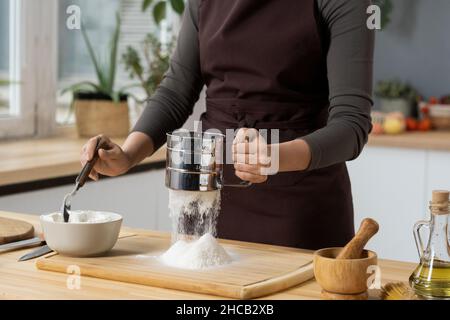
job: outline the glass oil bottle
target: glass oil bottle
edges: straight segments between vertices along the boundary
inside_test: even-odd
[[[420,221],[415,224],[414,231],[414,235],[420,258],[420,264],[409,278],[410,285],[415,291],[418,296],[427,299],[450,299],[450,231],[449,222],[450,216],[449,195],[449,191],[434,191],[432,199],[430,203],[431,221]],[[429,229],[429,240],[426,248],[424,248],[420,231],[423,226]]]

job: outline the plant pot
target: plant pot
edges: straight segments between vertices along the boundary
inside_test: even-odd
[[[380,101],[381,111],[387,113],[395,112],[399,112],[403,114],[406,118],[412,116],[413,108],[413,104],[410,100],[399,98],[400,99],[395,99],[381,98]]]
[[[101,134],[103,134],[109,137],[114,137],[118,138],[127,136],[130,129],[129,110],[126,96],[121,97],[120,102],[116,103],[100,95],[90,94],[76,94],[74,104],[78,135],[81,137],[92,137]]]

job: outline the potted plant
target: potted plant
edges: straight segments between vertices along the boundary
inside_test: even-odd
[[[156,89],[162,80],[166,71],[169,69],[170,57],[175,46],[176,36],[172,36],[165,44],[160,39],[159,33],[153,34],[150,33],[145,36],[138,49],[131,46],[126,47],[126,51],[122,56],[122,61],[131,79],[136,79],[140,82],[129,87],[140,87],[144,91],[146,96],[140,99],[133,95],[138,107],[141,107],[147,98],[154,94]],[[142,11],[145,12],[152,6],[153,18],[158,26],[166,17],[168,6],[177,14],[181,16],[185,8],[185,4],[184,0],[143,0],[142,5]],[[167,31],[168,34],[172,33],[170,28]]]
[[[4,86],[8,86],[10,82],[8,80],[0,79],[0,87]],[[4,101],[1,97],[0,95],[0,114],[1,112],[1,108],[7,106],[7,102]]]
[[[410,117],[413,113],[413,108],[418,98],[418,94],[416,90],[410,85],[397,80],[393,80],[391,81],[380,81],[377,85],[375,91],[375,95],[379,97],[380,101],[381,111],[388,113],[395,112],[400,112],[406,116],[406,117]]]
[[[134,98],[138,104],[142,105],[148,97],[152,96],[162,80],[165,73],[168,70],[170,61],[170,56],[175,45],[175,39],[173,36],[170,42],[164,46],[154,34],[147,34],[141,44],[141,54],[134,48],[130,46],[127,47],[125,52],[122,56],[122,61],[131,79],[136,79],[140,82],[133,86],[142,88],[146,96],[144,99]]]
[[[21,84],[20,83],[20,82],[8,80],[9,79],[0,79],[0,87],[7,87],[11,85]],[[3,99],[1,95],[0,96],[0,108],[8,107],[9,103],[8,101]],[[0,112],[1,114],[1,109]]]
[[[121,20],[118,13],[116,16],[116,26],[111,39],[109,53],[104,61],[100,61],[95,53],[84,26],[81,29],[82,35],[95,70],[97,79],[97,83],[86,81],[75,84],[63,90],[61,93],[72,92],[73,96],[72,108],[75,112],[76,122],[78,133],[80,137],[91,137],[100,134],[104,134],[113,137],[122,137],[128,135],[130,126],[128,102],[127,101],[128,95],[125,91],[126,87],[115,91],[115,85],[118,47],[121,25]]]
[[[169,4],[173,11],[179,15],[183,13],[185,6],[184,0],[159,0],[154,4],[152,13],[155,21],[158,26],[166,17],[167,12],[167,8]],[[142,5],[142,11],[144,12],[155,2],[152,0],[143,0]]]
[[[381,28],[383,29],[390,23],[391,19],[391,14],[393,10],[393,4],[392,0],[374,0],[373,3],[374,4],[379,6],[381,10]]]

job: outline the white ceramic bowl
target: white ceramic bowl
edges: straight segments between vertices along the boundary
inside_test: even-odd
[[[57,222],[53,221],[46,216],[41,216],[40,219],[45,239],[50,248],[62,255],[78,257],[98,256],[112,249],[117,242],[123,218],[119,214],[106,212],[98,212],[104,215],[107,215],[110,221],[105,222],[77,223],[72,223]]]

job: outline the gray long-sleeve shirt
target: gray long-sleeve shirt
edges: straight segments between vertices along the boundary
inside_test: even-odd
[[[371,126],[370,111],[373,103],[371,98],[374,39],[374,33],[366,27],[367,16],[366,12],[371,0],[316,0],[322,23],[326,26],[329,39],[327,62],[330,99],[329,118],[325,127],[303,137],[310,147],[312,157],[309,170],[321,168],[354,159],[360,154],[367,141]],[[169,69],[156,92],[150,99],[142,115],[132,131],[143,132],[152,138],[156,148],[165,143],[166,133],[181,127],[190,115],[204,85],[200,68],[198,29],[198,14],[199,0],[189,0],[185,11],[176,49],[172,57]]]

